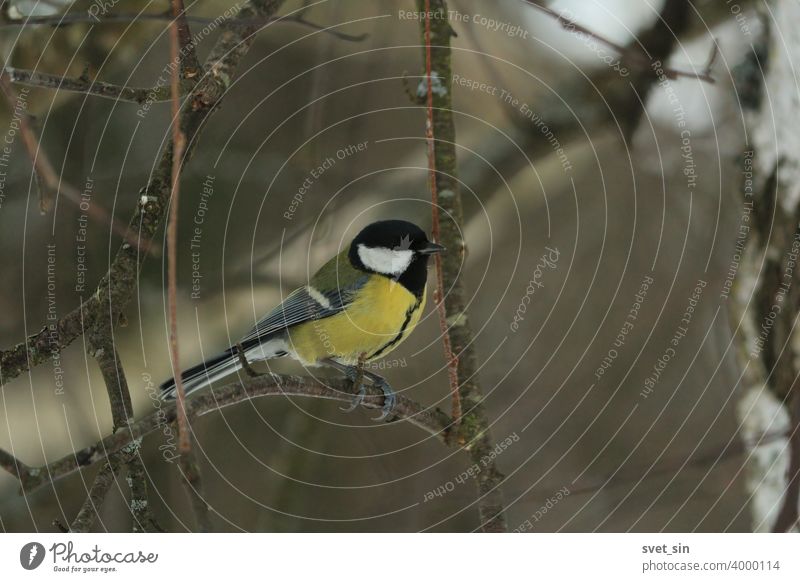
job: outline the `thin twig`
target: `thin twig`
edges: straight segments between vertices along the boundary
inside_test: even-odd
[[[194,515],[198,531],[203,532],[208,532],[212,531],[212,524],[210,518],[208,505],[205,499],[203,491],[200,469],[193,448],[190,448],[179,456],[179,466],[181,473],[182,481]]]
[[[177,67],[173,72],[171,82],[172,132],[173,143],[171,175],[171,193],[167,232],[168,260],[168,304],[170,328],[169,335],[170,354],[173,368],[176,372],[175,379],[178,408],[178,419],[179,451],[183,454],[189,454],[190,444],[185,404],[185,394],[181,374],[178,339],[177,310],[177,242],[180,172],[185,148],[185,135],[180,126],[180,73]],[[172,62],[177,62],[180,48],[181,37],[177,20],[183,9],[182,0],[172,0],[173,15],[176,19],[170,29],[170,41]]]
[[[581,33],[605,45],[619,53],[621,59],[635,65],[644,70],[649,70],[652,63],[645,54],[638,52],[633,52],[584,26],[577,23],[573,20],[554,10],[533,0],[524,0],[531,6],[553,18],[567,31]],[[663,68],[664,74],[671,79],[682,77],[691,78],[713,84],[715,81],[710,72],[716,58],[716,40],[713,41],[712,54],[702,73],[679,70],[671,68]],[[632,59],[636,63],[631,63]]]
[[[54,193],[59,192],[71,203],[80,208],[83,201],[81,192],[60,176],[56,172],[40,143],[26,113],[20,117],[20,130],[25,148],[37,178],[36,182],[40,191],[40,211],[45,212],[51,208]],[[125,225],[111,216],[100,206],[90,202],[85,211],[88,217],[99,224],[110,225],[113,231],[124,238],[128,244],[140,248],[140,242],[129,230]],[[17,107],[20,97],[10,82],[14,80],[14,69],[6,69],[0,73],[0,87],[12,111]]]
[[[84,23],[97,24],[134,23],[153,21],[173,21],[173,14],[131,13],[123,13],[109,14],[95,17],[87,13],[79,13],[53,16],[33,16],[27,17],[23,20],[12,20],[0,23],[0,30],[7,28],[29,27],[38,25],[59,26]],[[306,20],[300,12],[288,17],[240,18],[214,19],[187,15],[186,20],[190,23],[206,25],[215,24],[221,27],[230,27],[240,25],[251,25],[264,26],[271,23],[282,24],[296,24],[318,30],[331,35],[340,40],[351,42],[361,42],[370,36],[366,33],[355,35],[340,32],[310,21]]]
[[[53,192],[46,177],[57,175],[50,163],[49,159],[39,151],[39,145],[31,126],[27,111],[23,111],[19,118],[20,131],[27,154],[30,159],[35,173],[37,186],[39,190],[39,200],[40,212],[44,213],[52,207],[53,199]],[[0,87],[13,115],[21,102],[19,96],[10,82],[10,77],[6,71],[0,71]]]
[[[147,102],[166,101],[171,97],[168,87],[128,87],[91,79],[85,74],[77,78],[9,67],[5,67],[3,71],[12,82],[29,86],[54,90],[88,94],[105,98],[141,104]]]
[[[177,247],[179,192],[181,166],[185,148],[185,136],[179,124],[181,83],[186,80],[190,70],[182,66],[173,70],[171,81],[172,135],[173,148],[171,177],[172,187],[167,235],[168,253],[168,302],[170,329],[169,344],[173,368],[176,372],[175,377],[177,404],[178,449],[180,455],[180,466],[182,473],[182,482],[189,497],[199,531],[211,531],[211,526],[208,514],[208,507],[203,497],[199,466],[193,453],[185,402],[186,398],[181,375],[178,335],[177,308]],[[188,27],[180,25],[184,10],[182,0],[172,0],[172,8],[175,19],[170,29],[170,44],[173,64],[180,58],[179,54],[194,51],[188,48],[192,42]]]

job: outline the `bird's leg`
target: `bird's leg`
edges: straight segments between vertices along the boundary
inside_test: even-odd
[[[354,387],[358,387],[358,391],[354,398],[353,403],[348,407],[340,407],[340,409],[346,412],[351,412],[357,408],[363,401],[366,394],[366,388],[363,381],[364,377],[364,372],[363,367],[345,365],[331,358],[324,360],[324,363],[340,371],[353,383]]]
[[[235,347],[239,360],[243,368],[247,374],[251,377],[258,377],[259,375],[251,366],[247,359],[243,348],[240,343],[236,342]]]
[[[341,409],[349,412],[355,410],[363,401],[366,394],[366,390],[362,380],[365,378],[369,379],[374,385],[382,390],[384,398],[384,402],[381,415],[374,420],[383,420],[391,413],[396,404],[396,394],[389,384],[383,377],[364,369],[363,355],[359,360],[361,365],[355,366],[349,366],[331,359],[324,360],[323,362],[331,366],[344,373],[353,383],[359,387],[359,391],[350,407]]]
[[[383,420],[392,412],[396,404],[396,394],[387,381],[382,376],[362,369],[363,375],[371,380],[375,386],[380,388],[382,390],[384,397],[384,402],[381,415],[374,420],[378,421]]]

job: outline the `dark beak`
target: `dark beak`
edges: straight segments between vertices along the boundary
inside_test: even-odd
[[[445,247],[436,243],[432,242],[426,242],[425,246],[417,250],[418,253],[424,255],[429,255],[434,254],[445,251]]]

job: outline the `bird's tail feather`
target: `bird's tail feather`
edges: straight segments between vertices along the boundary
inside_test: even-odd
[[[186,395],[211,384],[235,372],[242,366],[238,354],[234,349],[229,349],[219,355],[186,370],[181,375],[182,383]],[[173,378],[161,385],[161,399],[166,400],[176,399],[177,393],[175,379]]]
[[[188,395],[238,371],[242,366],[237,347],[232,347],[216,356],[182,372],[181,376],[185,394]],[[283,336],[276,336],[269,339],[264,338],[259,342],[251,342],[243,346],[248,361],[254,361],[270,359],[287,355],[286,342]],[[174,378],[161,385],[161,399],[166,400],[176,399],[176,387]]]

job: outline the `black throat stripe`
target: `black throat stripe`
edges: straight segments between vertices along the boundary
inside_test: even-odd
[[[411,309],[407,311],[405,319],[398,334],[394,338],[368,357],[368,361],[378,357],[391,347],[401,341],[413,315],[419,309],[420,301],[418,300]]]

